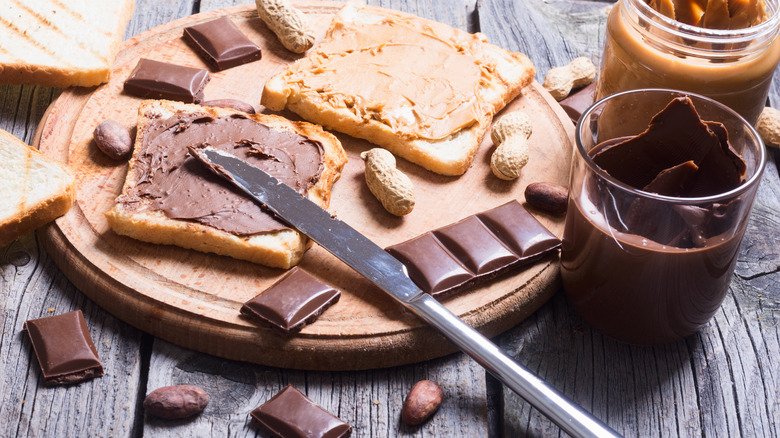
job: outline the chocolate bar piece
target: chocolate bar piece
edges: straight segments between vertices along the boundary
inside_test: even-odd
[[[340,291],[322,282],[302,269],[296,267],[287,275],[266,290],[244,304],[241,309],[241,313],[246,316],[251,317],[278,328],[287,333],[298,330],[317,319],[326,309],[337,302],[340,297]]]
[[[143,98],[176,100],[188,103],[200,103],[203,99],[203,90],[210,77],[206,70],[183,66],[142,58],[124,84],[124,91],[129,94]]]
[[[388,252],[401,261],[407,268],[410,277],[423,291],[435,295],[463,290],[477,283],[491,278],[514,267],[518,267],[552,253],[560,246],[560,240],[552,234],[517,202],[512,201],[499,207],[468,217],[457,223],[429,232],[405,242],[386,248]]]
[[[587,86],[573,92],[567,97],[559,102],[561,106],[573,122],[576,124],[581,116],[595,101],[596,85],[596,80]]]
[[[104,371],[81,311],[77,310],[65,314],[33,320],[25,321],[24,328],[28,334],[43,374],[45,385],[67,385],[102,376]]]
[[[261,59],[261,49],[244,35],[228,17],[224,16],[218,19],[185,28],[184,33],[185,38],[190,44],[202,57],[208,63],[215,69],[219,71]]]
[[[290,438],[297,438],[320,437],[335,438],[348,437],[352,431],[352,426],[317,405],[298,390],[292,386],[288,385],[268,401],[251,412],[252,423],[275,437]]]

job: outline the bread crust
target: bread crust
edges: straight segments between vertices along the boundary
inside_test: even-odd
[[[289,109],[311,122],[320,124],[328,129],[336,130],[381,146],[406,159],[434,172],[445,175],[461,175],[467,170],[495,114],[520,94],[523,87],[531,83],[535,74],[535,67],[524,54],[511,52],[487,43],[483,40],[481,47],[486,61],[495,66],[496,80],[486,85],[482,91],[486,96],[487,107],[483,108],[484,113],[478,116],[475,123],[439,140],[429,140],[421,138],[408,138],[398,133],[382,122],[360,116],[346,108],[334,106],[316,94],[303,92],[297,83],[288,83],[285,78],[287,73],[311,63],[313,58],[319,56],[315,48],[308,57],[297,61],[286,70],[279,73],[265,83],[261,103],[268,108],[275,111]],[[337,37],[342,22],[378,22],[384,19],[395,19],[412,20],[421,28],[440,29],[444,32],[461,32],[442,24],[404,13],[349,3],[335,18],[325,38]]]
[[[0,217],[0,246],[4,246],[14,241],[17,237],[26,234],[67,213],[76,199],[76,187],[74,178],[65,166],[45,156],[4,130],[0,130],[0,148],[8,148],[10,153],[14,155],[13,163],[3,160],[0,164],[0,174],[5,173],[3,168],[8,169],[11,174],[2,176],[6,178],[25,179],[12,185],[10,180],[4,180],[4,187],[8,190],[15,190],[14,193],[0,194],[8,199],[18,200],[19,206],[16,211]],[[36,174],[39,180],[34,180],[29,174],[15,170],[27,168],[33,164],[44,168]],[[39,200],[31,204],[27,204],[34,190],[41,190],[45,192],[34,194]],[[17,165],[16,169],[11,169],[11,164]]]
[[[270,266],[286,269],[296,265],[310,245],[309,240],[299,232],[292,230],[268,232],[245,236],[239,236],[196,222],[169,218],[161,211],[131,211],[118,202],[106,215],[109,225],[116,233],[151,243],[170,244],[203,252],[209,252]],[[325,209],[330,203],[331,187],[340,176],[343,167],[347,161],[347,157],[338,139],[318,126],[309,123],[292,121],[276,115],[260,114],[247,115],[233,109],[209,107],[162,100],[148,100],[140,104],[135,152],[130,161],[127,175],[121,196],[126,195],[135,184],[135,171],[136,155],[141,148],[149,125],[155,120],[172,116],[177,112],[192,113],[205,113],[217,118],[240,113],[275,130],[291,132],[319,141],[323,146],[323,169],[319,179],[308,191],[308,198]]]
[[[60,3],[41,0],[25,2],[25,9],[18,11],[9,4],[5,11],[0,11],[0,38],[6,42],[0,52],[0,83],[24,84],[59,87],[78,86],[92,87],[109,81],[114,61],[122,42],[123,34],[134,10],[134,0],[85,0]],[[47,24],[28,29],[24,19]],[[3,12],[10,15],[5,18]]]

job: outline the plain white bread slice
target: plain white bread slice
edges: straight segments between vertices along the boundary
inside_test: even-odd
[[[367,6],[350,1],[335,17],[321,45],[311,50],[306,58],[300,59],[265,83],[261,103],[271,110],[278,111],[286,108],[295,112],[307,120],[379,145],[404,158],[434,172],[446,175],[460,175],[467,170],[494,115],[521,93],[521,89],[532,82],[535,72],[533,65],[525,55],[511,52],[487,43],[482,35],[471,35],[443,24],[399,12]],[[455,47],[479,47],[479,62],[488,65],[492,76],[490,80],[481,80],[474,94],[479,96],[480,108],[473,123],[443,138],[431,139],[412,137],[394,129],[373,114],[367,117],[364,108],[356,109],[360,105],[333,105],[328,93],[348,98],[353,102],[374,101],[363,96],[354,96],[345,90],[333,88],[307,88],[306,79],[326,69],[320,69],[318,63],[323,60],[334,59],[343,53],[325,53],[323,47],[331,47],[330,43],[350,36],[350,26],[381,25],[388,22],[403,23],[394,27],[399,35],[422,29],[441,35]],[[408,78],[420,75],[416,64],[408,63]],[[362,49],[381,51],[372,45]],[[451,71],[451,75],[458,75],[458,71]]]
[[[62,87],[73,86],[94,86],[108,81],[113,63],[120,46],[125,29],[132,15],[135,0],[70,0],[66,1],[46,0],[4,0],[0,12],[0,83],[31,84]]]
[[[305,236],[293,230],[286,230],[239,236],[197,222],[168,218],[162,211],[146,208],[132,209],[118,202],[106,215],[109,225],[116,233],[151,243],[176,245],[181,247],[228,256],[269,266],[287,269],[297,264],[311,243]],[[275,130],[291,132],[319,141],[323,146],[323,170],[318,180],[308,191],[308,198],[326,209],[329,204],[332,184],[339,178],[341,171],[347,160],[346,154],[337,138],[316,125],[304,122],[294,122],[276,115],[252,114],[250,118]],[[136,184],[135,165],[137,154],[141,153],[147,129],[154,120],[171,117],[178,112],[188,113],[192,112],[209,114],[214,117],[223,117],[241,112],[232,109],[211,107],[161,100],[147,100],[139,107],[138,124],[134,153],[131,160],[121,197]],[[145,207],[152,201],[144,199]]]
[[[66,213],[74,202],[76,194],[74,179],[62,165],[48,158],[4,130],[0,130],[0,205],[0,245],[4,245]]]

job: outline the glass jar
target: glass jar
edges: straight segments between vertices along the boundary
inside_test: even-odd
[[[731,107],[754,125],[764,106],[775,68],[780,60],[780,41],[777,37],[780,24],[779,0],[766,0],[767,21],[749,28],[732,30],[707,29],[685,24],[664,16],[650,7],[642,0],[620,0],[613,8],[609,15],[606,28],[606,39],[597,91],[597,100],[622,91],[644,88],[661,88],[682,90],[704,95]]]
[[[597,102],[581,116],[575,132],[576,147],[569,182],[569,201],[561,248],[561,273],[564,289],[571,304],[585,321],[604,334],[625,342],[648,345],[677,341],[696,332],[710,320],[720,307],[730,285],[751,210],[766,163],[766,149],[756,130],[732,110],[708,98],[677,91],[657,90],[636,90],[615,94]],[[724,123],[733,150],[743,158],[746,168],[744,182],[731,190],[705,197],[689,198],[665,196],[637,189],[614,178],[596,164],[590,152],[611,140],[637,135],[646,130],[652,118],[673,99],[688,95],[702,119]],[[668,238],[687,233],[692,240]]]

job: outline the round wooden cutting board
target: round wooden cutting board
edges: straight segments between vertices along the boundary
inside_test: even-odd
[[[70,212],[41,231],[47,251],[71,281],[93,300],[119,318],[158,337],[189,348],[227,358],[287,368],[341,370],[385,367],[421,361],[456,351],[450,343],[326,251],[315,244],[302,259],[301,267],[343,292],[340,301],[300,332],[289,337],[238,316],[241,304],[266,289],[286,272],[234,259],[170,246],[149,244],[118,235],[111,231],[104,217],[122,188],[128,164],[107,159],[94,145],[91,134],[98,123],[111,118],[134,130],[140,99],[123,94],[121,86],[141,57],[195,67],[208,68],[182,38],[182,28],[227,14],[247,36],[263,49],[262,60],[211,74],[212,79],[205,88],[205,99],[235,98],[259,106],[264,81],[299,57],[285,50],[257,16],[253,6],[241,6],[196,15],[155,28],[125,42],[116,62],[111,82],[95,89],[69,88],[51,105],[35,139],[43,153],[68,163],[78,179],[78,198]],[[538,181],[567,182],[572,145],[573,127],[567,116],[536,82],[502,112],[522,110],[532,118],[534,132],[530,139],[530,161],[519,180],[511,182],[498,180],[490,173],[489,160],[493,148],[488,135],[470,169],[461,177],[442,177],[399,159],[399,166],[415,183],[416,207],[410,215],[400,218],[388,214],[366,188],[363,175],[364,165],[358,153],[371,147],[368,142],[337,134],[350,158],[339,181],[334,185],[330,211],[384,248],[515,199],[522,202],[526,184]],[[550,258],[466,292],[443,299],[444,305],[487,336],[494,336],[518,323],[544,303],[559,288],[558,258]],[[341,3],[305,2],[299,4],[322,36]],[[563,219],[528,209],[559,238],[563,227]]]

